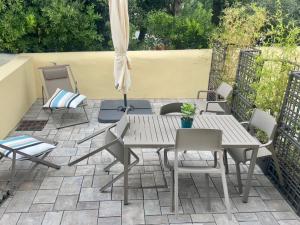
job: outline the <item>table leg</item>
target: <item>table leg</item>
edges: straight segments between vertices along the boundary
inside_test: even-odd
[[[248,202],[248,198],[251,186],[251,181],[253,174],[256,163],[257,156],[258,152],[258,147],[257,149],[253,149],[252,154],[252,155],[249,168],[247,178],[246,185],[243,196],[243,199],[242,199],[244,203],[246,203]]]
[[[128,203],[128,169],[129,157],[128,152],[129,152],[127,147],[124,147],[124,205],[127,205]]]

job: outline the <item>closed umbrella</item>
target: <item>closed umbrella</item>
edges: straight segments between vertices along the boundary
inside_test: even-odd
[[[129,42],[129,27],[128,4],[128,0],[109,0],[109,9],[111,30],[112,38],[115,51],[114,68],[115,88],[119,91],[124,95],[124,106],[127,107],[127,99],[126,95],[129,89],[131,83],[130,74],[130,63],[128,58],[127,53]]]

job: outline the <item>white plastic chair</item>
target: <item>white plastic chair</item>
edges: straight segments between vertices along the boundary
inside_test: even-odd
[[[222,131],[213,129],[177,129],[176,136],[175,147],[173,148],[166,149],[164,153],[164,158],[165,166],[169,168],[172,172],[172,184],[171,188],[172,198],[172,206],[175,211],[175,215],[178,215],[178,173],[201,173],[205,174],[207,185],[206,185],[208,201],[208,208],[210,208],[209,189],[209,173],[217,174],[221,174],[227,212],[229,220],[231,217],[230,204],[227,183],[225,175],[225,169],[223,161],[223,151],[221,147],[222,139]],[[206,151],[218,152],[219,156],[218,163],[216,167],[207,167],[183,166],[179,166],[178,159],[178,153],[187,150]],[[174,160],[168,159],[168,153],[173,150],[174,156]]]

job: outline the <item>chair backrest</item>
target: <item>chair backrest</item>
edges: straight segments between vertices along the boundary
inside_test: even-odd
[[[118,139],[117,135],[116,135],[110,130],[108,130],[105,135],[105,144],[108,144],[116,140],[117,140],[114,144],[108,147],[107,150],[111,154],[121,163],[124,164],[124,145],[122,139]]]
[[[186,129],[178,129],[176,133],[175,150],[176,151],[194,150],[197,151],[214,151],[221,150],[222,138],[222,132],[221,130],[213,129],[193,129],[190,128]]]
[[[123,138],[126,133],[126,132],[129,127],[129,122],[127,118],[127,114],[125,112],[124,114],[121,118],[116,124],[116,133],[118,138]]]
[[[53,65],[55,66],[41,67],[39,69],[42,74],[42,81],[47,98],[49,98],[54,94],[58,87],[59,88],[67,91],[74,92],[75,92],[74,84],[75,80],[74,82],[69,66],[69,65]],[[72,84],[73,81],[73,86]]]
[[[171,103],[164,105],[160,108],[160,115],[165,115],[171,113],[180,113],[181,111],[181,107],[183,104],[184,103],[177,102],[175,103]]]
[[[228,96],[229,97],[233,90],[232,86],[231,86],[228,84],[224,82],[223,81],[217,89],[216,88],[216,93],[222,97],[223,99],[227,100]]]
[[[274,136],[277,127],[277,123],[275,118],[268,113],[259,109],[255,109],[249,122],[250,128],[253,127],[262,131],[266,133],[270,141],[271,140],[272,140]]]

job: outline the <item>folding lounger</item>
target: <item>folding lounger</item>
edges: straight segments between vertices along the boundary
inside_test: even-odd
[[[11,192],[14,188],[15,184],[14,185],[15,172],[16,162],[18,161],[29,160],[36,163],[30,170],[31,171],[39,164],[40,164],[57,169],[60,169],[60,166],[44,160],[45,157],[55,148],[57,143],[49,140],[37,137],[34,137],[26,135],[21,135],[19,136],[11,137],[4,140],[0,140],[0,160],[4,157],[8,158],[12,160],[11,174],[10,181],[10,186]]]
[[[81,124],[88,123],[89,121],[85,108],[86,104],[85,105],[84,101],[86,97],[80,94],[77,85],[77,81],[75,80],[69,65],[53,65],[55,66],[41,67],[39,69],[42,75],[42,81],[43,107],[45,109],[49,109],[57,129],[73,126]],[[83,109],[86,119],[87,120],[83,121],[63,126],[61,124],[57,125],[53,116],[53,112],[57,110],[74,108],[78,108],[80,107]],[[47,103],[45,103],[45,99],[47,99]]]

